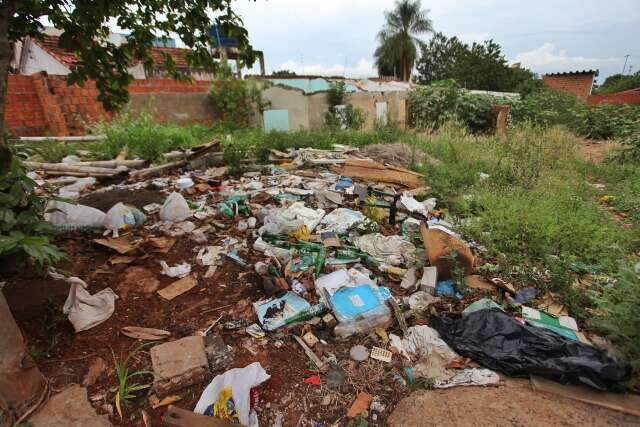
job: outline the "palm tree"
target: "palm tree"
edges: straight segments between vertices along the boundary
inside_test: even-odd
[[[377,36],[379,45],[374,54],[379,75],[399,74],[400,80],[409,81],[413,67],[418,55],[418,48],[424,43],[416,36],[434,31],[432,22],[427,16],[429,10],[421,10],[421,0],[397,0],[394,10],[385,12],[386,24]]]

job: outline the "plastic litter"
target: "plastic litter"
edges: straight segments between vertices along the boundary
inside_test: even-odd
[[[344,234],[351,228],[364,221],[365,216],[360,212],[345,208],[337,208],[322,218],[318,227],[318,232],[334,232],[340,234]]]
[[[567,338],[574,340],[578,340],[576,333],[578,329],[575,319],[568,316],[553,317],[541,311],[529,307],[523,306],[522,309],[522,316],[530,325],[549,329]]]
[[[404,275],[400,285],[403,289],[411,290],[415,289],[417,284],[416,270],[413,266]]]
[[[190,217],[192,213],[185,199],[180,193],[172,192],[167,198],[159,212],[160,219],[163,221],[169,221],[173,222],[182,221]]]
[[[70,284],[70,288],[68,296],[63,307],[63,313],[67,315],[76,332],[79,332],[93,328],[111,317],[115,309],[115,301],[118,297],[111,288],[106,288],[92,295],[87,291],[88,286],[84,281],[77,277],[67,277],[57,272],[53,269],[49,269],[49,276],[57,280],[62,280]]]
[[[492,300],[488,298],[483,298],[476,301],[468,306],[463,310],[462,315],[465,316],[477,311],[487,309],[493,309],[491,308],[498,309],[504,312],[504,310],[500,305],[496,303]]]
[[[219,246],[208,246],[200,249],[196,257],[197,263],[202,266],[211,266],[217,264],[218,261],[223,248]]]
[[[126,230],[126,229],[142,225],[146,221],[146,217],[142,211],[134,207],[125,205],[121,202],[119,202],[110,209],[106,214],[104,221],[104,227],[107,231],[111,231],[115,237],[118,237],[120,230]]]
[[[418,291],[406,298],[406,304],[409,305],[410,309],[415,311],[419,311],[427,309],[431,305],[441,300],[440,298],[434,296],[429,293],[422,291]]]
[[[401,204],[410,212],[414,212],[427,216],[429,211],[425,205],[419,202],[412,196],[405,192],[400,198]]]
[[[406,240],[402,237],[397,235],[387,236],[377,233],[364,235],[354,239],[355,245],[360,249],[370,255],[378,262],[395,266],[403,264],[408,265],[414,264],[415,260],[415,255],[416,249],[413,244]]]
[[[500,376],[496,373],[488,369],[482,369],[472,368],[470,369],[465,369],[448,379],[435,381],[434,387],[444,389],[459,386],[484,386],[494,384],[498,384],[500,381]]]
[[[303,202],[296,202],[285,209],[277,208],[270,211],[263,221],[264,225],[259,230],[260,234],[266,233],[273,234],[287,234],[296,230],[302,225],[306,225],[311,233],[320,222],[325,215],[325,211],[321,209],[316,210],[305,207]]]
[[[396,349],[402,355],[409,360],[417,360],[431,357],[434,353],[447,362],[454,360],[458,356],[440,336],[436,330],[426,325],[418,325],[410,327],[404,339],[393,334],[389,335],[391,347]]]
[[[60,197],[75,199],[79,198],[80,193],[94,185],[98,181],[93,177],[85,177],[79,179],[74,183],[60,188],[58,193]]]
[[[360,362],[364,361],[368,359],[370,354],[369,350],[365,346],[361,345],[356,345],[350,348],[350,357],[355,361]]]
[[[270,377],[258,361],[243,368],[237,368],[229,370],[223,374],[216,376],[203,392],[195,407],[194,412],[230,421],[235,420],[243,425],[253,427],[259,426],[257,414],[251,406],[251,400],[250,393],[252,389],[267,381]]]
[[[383,287],[372,286],[368,284],[352,287],[343,287],[337,290],[330,298],[330,305],[338,322],[337,326],[334,329],[334,334],[339,337],[344,338],[359,333],[364,333],[387,324],[391,321],[392,316],[389,308],[384,302],[391,297],[389,290]]]
[[[350,178],[341,176],[337,182],[336,181],[335,188],[336,190],[340,190],[348,188],[352,186],[353,186],[353,180]]]
[[[533,299],[537,296],[537,292],[536,288],[532,287],[528,287],[522,289],[517,292],[515,297],[514,299],[516,303],[520,304],[524,304]]]
[[[186,178],[180,178],[176,180],[175,184],[177,189],[180,190],[184,190],[193,186],[194,185],[194,181],[190,178],[188,177],[184,177]]]
[[[79,230],[87,230],[101,228],[104,224],[106,214],[99,210],[85,205],[75,204],[59,201],[51,201],[47,203],[46,210],[44,217],[46,221],[52,224],[55,230],[61,232]]]
[[[452,279],[446,280],[438,281],[436,285],[436,296],[455,297],[459,299],[464,298],[462,294],[456,290],[454,281]]]
[[[180,278],[184,277],[191,272],[191,265],[187,263],[177,264],[171,267],[164,261],[160,261],[161,268],[163,274],[173,278],[177,277]]]
[[[631,374],[630,364],[615,361],[596,348],[564,337],[550,330],[521,324],[507,314],[495,309],[478,311],[463,317],[444,316],[432,319],[432,324],[444,340],[463,356],[471,358],[485,367],[514,376],[538,375],[564,383],[582,383],[600,390],[621,390]]]

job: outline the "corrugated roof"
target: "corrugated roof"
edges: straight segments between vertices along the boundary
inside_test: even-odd
[[[596,76],[596,78],[599,74],[599,70],[594,70],[590,69],[588,70],[564,72],[548,73],[544,75],[549,76],[556,76],[575,75],[592,74]]]

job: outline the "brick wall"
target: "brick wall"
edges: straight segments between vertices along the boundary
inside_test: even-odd
[[[21,75],[9,75],[5,117],[6,128],[13,134],[19,136],[45,136],[84,135],[87,127],[101,120],[110,118],[111,114],[105,111],[98,99],[98,91],[94,81],[88,81],[81,87],[77,85],[67,86],[65,76],[38,73],[29,76]],[[211,82],[206,81],[188,82],[181,82],[169,79],[134,80],[129,87],[133,110],[145,108],[140,99],[151,101],[156,97],[161,98],[159,111],[169,109],[176,114],[159,113],[156,118],[160,121],[172,121],[175,117],[181,123],[213,121],[213,113],[207,107],[206,98]],[[198,107],[195,108],[187,102],[195,97]]]
[[[24,136],[31,136],[44,135],[48,128],[45,119],[43,108],[36,92],[33,80],[31,76],[9,75],[5,109],[5,125],[12,133]]]
[[[640,105],[640,88],[626,91],[614,93],[612,94],[594,95],[589,96],[587,100],[589,104],[593,105],[602,103],[617,104],[631,104]]]
[[[552,89],[572,93],[579,98],[586,100],[591,92],[593,80],[593,74],[568,74],[566,75],[543,75],[543,83],[548,87]]]

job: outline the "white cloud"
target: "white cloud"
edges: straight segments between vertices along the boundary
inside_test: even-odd
[[[471,44],[475,42],[477,43],[481,43],[491,38],[489,33],[481,33],[467,32],[469,33],[464,33],[457,35],[458,39],[467,44]]]
[[[619,58],[594,58],[579,56],[569,56],[565,50],[557,49],[553,43],[544,43],[542,46],[519,54],[514,58],[513,62],[519,62],[525,67],[530,68],[536,71],[569,71],[587,69],[596,69],[605,66],[609,66],[620,61]]]
[[[297,74],[308,75],[341,76],[359,78],[377,76],[377,69],[372,61],[362,58],[358,62],[355,66],[346,66],[342,64],[325,65],[321,64],[307,64],[291,60],[286,61],[279,66],[276,70],[291,70]]]

